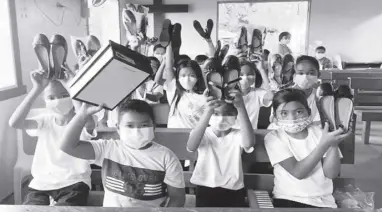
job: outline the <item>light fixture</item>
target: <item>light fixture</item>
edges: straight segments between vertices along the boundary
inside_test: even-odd
[[[106,0],[92,0],[92,4],[94,7],[98,7],[102,5]]]

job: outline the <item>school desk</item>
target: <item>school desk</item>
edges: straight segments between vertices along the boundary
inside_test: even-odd
[[[239,208],[114,208],[92,207],[82,207],[48,206],[40,206],[4,205],[0,205],[0,212],[369,212],[373,210],[369,210],[333,209],[297,209],[293,208],[289,209],[261,209]]]

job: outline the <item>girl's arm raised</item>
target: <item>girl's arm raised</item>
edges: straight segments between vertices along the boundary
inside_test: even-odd
[[[157,84],[162,85],[164,84],[165,80],[163,76],[165,68],[166,68],[166,57],[164,57],[162,63],[161,63],[159,68],[157,72],[156,73],[154,80]]]
[[[174,63],[174,55],[171,42],[170,42],[168,46],[167,45],[165,63],[166,76],[166,80],[167,82],[171,82],[175,77],[174,70],[173,71]]]

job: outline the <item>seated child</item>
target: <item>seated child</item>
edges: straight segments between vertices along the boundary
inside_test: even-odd
[[[80,140],[79,136],[80,134],[79,127],[83,126],[87,118],[101,109],[101,107],[93,107],[83,104],[79,112],[71,121],[63,134],[61,142],[61,150],[72,156],[86,160],[92,160],[98,165],[102,167],[102,178],[105,191],[103,206],[108,207],[158,207],[164,203],[168,197],[167,207],[183,207],[185,200],[185,186],[182,169],[179,161],[174,153],[167,148],[155,142],[155,131],[153,110],[149,104],[140,100],[128,100],[119,107],[118,124],[118,132],[121,138],[117,140],[100,140],[88,142]]]
[[[325,56],[326,50],[327,49],[323,46],[320,46],[316,48],[316,58],[319,62],[320,66],[320,70],[325,70],[334,68],[333,67],[333,65],[330,59],[329,59]]]
[[[320,124],[320,117],[319,112],[317,106],[316,93],[316,89],[318,85],[318,79],[320,75],[319,68],[319,62],[313,57],[304,55],[297,58],[296,64],[296,68],[295,73],[293,77],[293,84],[289,87],[301,90],[305,93],[305,97],[307,98],[308,105],[311,111],[311,116],[314,124]],[[271,124],[269,125],[268,129],[276,129],[279,127],[275,123],[273,111],[272,112],[270,119]]]
[[[292,52],[288,45],[290,42],[291,38],[291,34],[288,32],[281,32],[279,36],[279,42],[278,51],[277,53],[283,57],[288,54],[292,54]]]
[[[344,134],[342,128],[332,132],[328,132],[328,124],[326,123],[323,130],[320,126],[312,125],[311,110],[306,99],[305,95],[302,91],[294,89],[285,89],[276,93],[273,99],[273,108],[277,123],[280,128],[267,134],[265,138],[265,147],[271,163],[274,168],[274,175],[275,175],[273,192],[274,206],[279,207],[307,208],[311,207],[330,208],[337,208],[333,195],[333,184],[332,179],[338,177],[341,168],[341,164],[340,160],[342,156],[338,146],[351,132]]]
[[[137,89],[134,94],[131,98],[134,99],[144,100],[150,104],[158,104],[160,99],[163,97],[163,87],[160,83],[155,82],[154,77],[152,77],[144,83],[138,88]],[[158,59],[154,57],[149,57],[154,74],[156,74],[159,68],[160,64],[160,63]]]
[[[240,87],[241,91],[243,95],[243,100],[253,129],[257,129],[259,114],[260,107],[268,107],[272,104],[273,93],[264,89],[260,88],[263,82],[262,77],[263,75],[265,80],[267,80],[265,71],[261,67],[263,66],[258,65],[259,69],[254,66],[253,63],[244,60],[241,64],[241,69],[240,76],[241,74]],[[240,121],[238,118],[234,128],[240,129]],[[261,64],[260,62],[257,63]]]
[[[195,61],[202,67],[204,63],[208,58],[208,56],[204,55],[198,55],[195,57]]]
[[[253,130],[240,93],[237,92],[234,101],[234,105],[223,102],[212,97],[207,97],[206,109],[203,114],[200,120],[190,134],[187,144],[187,150],[193,152],[197,150],[198,154],[198,160],[190,182],[197,185],[196,194],[196,207],[247,207],[245,200],[245,195],[241,156],[243,148],[247,152],[252,152],[255,141]],[[240,129],[232,129],[237,117],[241,120],[240,125]]]
[[[44,71],[39,70],[31,72],[31,78],[33,87],[22,102],[16,109],[9,121],[9,126],[20,129],[25,129],[32,136],[38,136],[38,140],[33,160],[31,171],[33,178],[29,185],[29,190],[27,195],[23,204],[28,205],[50,205],[50,197],[56,202],[55,206],[86,206],[91,182],[90,176],[91,174],[90,162],[86,161],[70,156],[60,150],[58,141],[66,128],[69,122],[76,114],[70,95],[61,82],[53,80],[51,81],[43,77]],[[37,97],[43,92],[47,112],[42,113],[34,117],[26,118]],[[93,136],[86,132],[92,132],[95,127],[94,121],[90,117],[84,121],[84,125],[78,129],[78,136],[88,139]],[[86,120],[90,120],[86,126],[85,127]]]

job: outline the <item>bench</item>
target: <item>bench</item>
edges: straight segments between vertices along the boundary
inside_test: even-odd
[[[378,78],[353,77],[349,79],[350,86],[354,91],[354,100],[355,110],[360,111],[362,115],[363,126],[362,131],[363,131],[362,138],[365,144],[369,144],[370,133],[371,123],[373,121],[382,121],[382,77]]]
[[[356,69],[354,70],[325,70],[321,71],[321,74],[320,79],[324,82],[328,82],[332,83],[333,87],[335,88],[339,86],[340,85],[349,85],[349,78],[359,77],[368,78],[381,78],[382,76],[382,69]]]
[[[173,129],[157,128],[155,134],[156,138],[156,142],[165,146],[172,150],[180,160],[188,160],[192,161],[191,164],[190,171],[185,171],[184,176],[187,188],[192,189],[196,187],[189,182],[192,174],[193,165],[197,158],[197,154],[188,152],[186,149],[186,145],[189,135],[190,129]],[[270,201],[266,202],[262,202],[264,195],[270,200],[269,194],[273,188],[273,174],[244,173],[244,183],[247,190],[247,195],[248,203],[251,208],[268,207],[272,207]],[[254,131],[256,139],[255,151],[249,154],[243,153],[242,159],[244,164],[247,163],[253,164],[260,163],[266,163],[270,164],[270,162],[264,146],[264,137],[270,131],[266,130],[256,130]],[[89,199],[89,205],[94,206],[102,206],[103,192],[101,191],[91,191]],[[114,128],[102,131],[98,132],[99,136],[106,139],[119,137]],[[345,185],[354,184],[354,179],[341,178],[337,178],[334,182],[336,188],[343,188]],[[92,184],[102,184],[101,170],[93,170],[92,175]],[[188,200],[194,198],[193,195],[187,195],[186,206],[188,202],[192,202]],[[344,159],[346,159],[349,154],[344,153]],[[257,197],[262,194],[262,199]],[[342,160],[343,164],[346,160]]]

